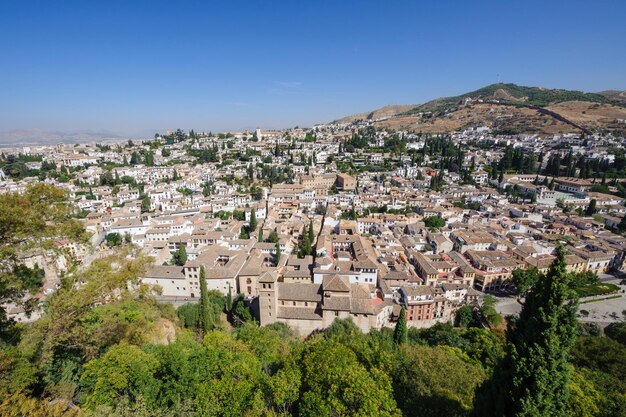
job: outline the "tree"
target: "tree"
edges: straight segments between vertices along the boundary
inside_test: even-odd
[[[199,278],[200,282],[200,325],[200,329],[205,333],[213,329],[214,323],[212,319],[211,310],[206,280],[205,274],[205,270],[203,265],[201,265]]]
[[[406,344],[408,337],[408,332],[406,320],[406,312],[404,306],[400,312],[394,331],[393,338],[394,342],[398,345]]]
[[[240,230],[239,239],[250,239],[250,236],[248,230],[246,226],[242,226]]]
[[[399,407],[405,416],[467,416],[473,402],[476,388],[485,380],[486,374],[482,367],[458,349],[447,346],[420,346],[404,345],[401,349],[401,354],[395,362],[393,373],[394,383],[394,395]],[[489,413],[483,416],[491,416]]]
[[[506,356],[495,369],[493,378],[482,387],[475,403],[475,415],[521,416],[569,416],[569,388],[570,366],[568,362],[569,352],[574,343],[578,327],[576,319],[577,301],[571,299],[574,295],[568,284],[564,251],[560,246],[557,250],[557,257],[546,275],[541,277],[528,294],[518,318],[511,320],[507,335]]]
[[[177,314],[180,320],[183,327],[196,331],[200,322],[200,317],[201,305],[198,303],[186,303],[177,308]]]
[[[401,415],[392,396],[392,387],[390,378],[381,371],[375,368],[368,369],[360,364],[355,353],[349,348],[334,340],[322,340],[309,344],[298,361],[301,365],[302,373],[302,394],[298,409],[299,415],[304,417],[331,416],[371,416],[388,417]]]
[[[250,308],[246,305],[245,300],[243,294],[238,294],[232,309],[232,320],[234,325],[238,327],[242,325],[247,322],[252,322],[254,319]]]
[[[158,366],[158,358],[151,354],[145,352],[135,345],[121,344],[112,347],[108,352],[101,357],[87,364],[81,382],[86,394],[85,405],[88,409],[95,409],[97,405],[115,405],[121,396],[129,396],[132,400],[141,397],[150,403],[155,399],[159,385],[154,377]]]
[[[432,229],[433,228],[440,228],[445,226],[445,220],[438,216],[430,216],[423,219],[425,226]]]
[[[146,151],[144,155],[144,162],[146,166],[153,166],[154,164],[154,153],[151,151]]]
[[[281,251],[280,244],[278,241],[275,246],[275,252],[274,256],[275,260],[275,265],[278,266],[281,258]]]
[[[501,315],[496,311],[495,306],[497,302],[496,298],[490,295],[486,295],[483,300],[483,302],[479,310],[482,315],[490,326],[496,326],[500,324],[503,319]]]
[[[467,327],[473,320],[473,311],[471,307],[467,305],[466,305],[462,307],[457,311],[457,313],[456,320],[458,325],[461,327]]]
[[[612,323],[607,326],[604,331],[607,336],[612,339],[620,343],[626,347],[626,321],[621,321],[623,322],[618,322]]]
[[[314,229],[313,222],[314,221],[310,220],[308,231],[308,238],[310,243],[311,243],[312,245],[315,240]]]
[[[180,244],[178,248],[174,253],[172,257],[172,263],[178,266],[184,266],[187,261],[187,258],[186,245]]]
[[[142,213],[150,211],[151,206],[150,197],[146,194],[144,194],[140,196],[141,204],[141,211]]]
[[[279,238],[277,233],[275,232],[277,231],[272,231],[268,237],[267,241],[271,243],[277,243],[279,242]]]
[[[585,213],[587,216],[591,216],[597,212],[597,207],[596,209],[597,203],[596,199],[592,199],[587,207],[585,211]]]
[[[255,231],[257,227],[256,209],[252,209],[250,215],[249,228],[249,232],[251,233]]]
[[[512,274],[512,281],[516,288],[519,296],[524,297],[529,289],[534,286],[540,277],[540,274],[537,268],[531,267],[533,268],[523,269],[519,268],[514,270]]]
[[[264,228],[261,228],[259,229],[258,238],[258,242],[262,242],[264,241],[263,232],[264,234],[263,229]]]
[[[105,236],[105,239],[107,246],[112,247],[117,246],[122,244],[122,238],[120,234],[116,232],[112,233],[110,233]]]
[[[241,221],[245,221],[245,211],[239,210],[234,210],[232,213],[233,218],[236,220]]]

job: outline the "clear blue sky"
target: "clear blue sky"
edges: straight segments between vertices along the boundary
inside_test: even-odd
[[[310,125],[389,104],[414,104],[441,96],[463,93],[500,80],[521,84],[595,91],[626,88],[626,1],[527,1],[276,1],[160,1],[154,0],[60,1],[0,0],[0,131],[37,128],[48,130],[103,130],[132,135],[177,128],[215,131],[259,126],[270,128]]]

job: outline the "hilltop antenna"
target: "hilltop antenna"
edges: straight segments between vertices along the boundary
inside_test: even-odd
[[[501,83],[500,82],[500,74],[497,74],[497,84]]]

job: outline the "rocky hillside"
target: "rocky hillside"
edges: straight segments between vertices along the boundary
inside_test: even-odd
[[[349,122],[361,119],[373,120],[377,126],[399,129],[408,129],[425,132],[445,132],[479,126],[488,126],[504,133],[526,133],[549,134],[568,132],[587,132],[609,131],[626,135],[626,92],[610,90],[599,93],[585,93],[580,91],[519,86],[515,84],[498,83],[461,95],[436,99],[420,105],[406,106],[388,106],[381,109],[344,118],[339,121]]]

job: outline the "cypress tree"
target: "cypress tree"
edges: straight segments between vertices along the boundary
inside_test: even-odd
[[[175,252],[173,256],[173,260],[174,264],[180,266],[184,266],[187,261],[187,254],[185,245],[181,244],[176,252]]]
[[[281,252],[280,245],[277,241],[275,248],[275,262],[276,266],[278,266],[281,256]]]
[[[475,402],[475,416],[539,416],[564,417],[570,415],[568,386],[570,373],[570,366],[568,362],[569,352],[575,341],[577,330],[576,310],[577,306],[576,299],[572,300],[573,292],[568,286],[568,275],[566,269],[564,250],[559,246],[556,259],[545,276],[541,276],[527,297],[518,318],[511,321],[507,334],[506,356],[496,368],[492,379],[482,386],[478,391]]]
[[[250,214],[249,231],[251,233],[255,231],[257,227],[257,222],[256,213],[255,209],[252,209]]]
[[[406,320],[406,312],[404,307],[400,310],[400,314],[395,328],[393,337],[394,343],[398,345],[405,344],[408,339],[408,330]]]
[[[204,266],[200,266],[200,293],[201,297],[200,302],[200,316],[199,318],[200,324],[198,327],[205,333],[209,331],[213,328],[213,322],[211,314],[211,308],[210,301],[208,295],[208,291],[206,282]]]
[[[308,232],[308,239],[311,244],[314,242],[315,237],[314,235],[313,222],[311,219],[310,222]]]

